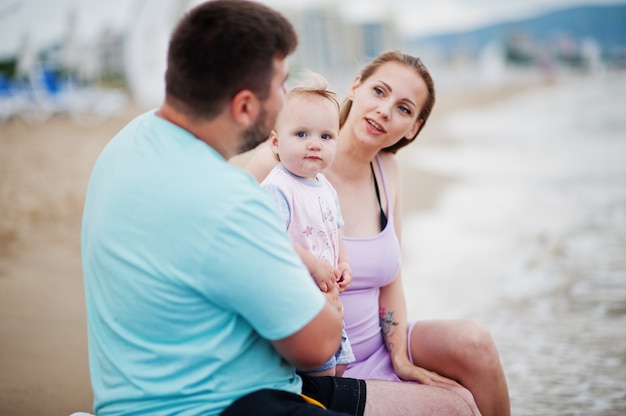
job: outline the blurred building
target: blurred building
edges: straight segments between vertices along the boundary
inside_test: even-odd
[[[374,21],[356,22],[347,20],[340,14],[337,5],[333,3],[283,11],[293,23],[298,32],[300,43],[296,52],[290,60],[291,70],[307,69],[320,73],[329,80],[331,86],[345,88],[357,73],[364,63],[385,50],[398,48],[399,37],[393,20],[389,17]]]
[[[349,22],[341,15],[337,4],[324,3],[305,7],[297,7],[281,9],[282,13],[292,22],[299,36],[299,46],[294,55],[289,58],[290,71],[295,75],[300,70],[306,69],[320,73],[328,80],[330,85],[342,99],[344,91],[363,64],[383,50],[397,48],[399,37],[391,17],[375,21],[359,22]],[[144,107],[157,106],[163,98],[167,45],[169,34],[181,14],[195,3],[182,0],[171,0],[167,2],[145,2],[124,37],[124,63],[126,80],[137,101]]]

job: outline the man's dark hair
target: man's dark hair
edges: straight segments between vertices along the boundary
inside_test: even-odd
[[[166,101],[179,111],[191,117],[209,119],[217,115],[226,103],[240,91],[246,89],[250,90],[262,100],[267,99],[274,69],[274,58],[285,58],[295,50],[298,41],[296,33],[290,22],[278,12],[262,4],[245,0],[212,0],[197,6],[188,12],[176,26],[170,40],[167,59],[166,84]]]

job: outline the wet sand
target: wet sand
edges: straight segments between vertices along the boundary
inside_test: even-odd
[[[91,168],[99,152],[115,133],[140,111],[132,107],[127,112],[96,125],[78,125],[65,115],[57,115],[42,124],[28,124],[17,117],[0,125],[0,415],[68,415],[76,411],[92,411],[92,399],[88,370],[85,310],[80,257],[80,225],[83,201]],[[515,93],[525,87],[516,86],[480,93],[448,95],[440,97],[434,112],[419,139],[411,151],[419,151],[420,146],[455,146],[441,132],[439,120],[446,111],[461,107],[490,103]],[[452,178],[440,177],[404,166],[405,211],[431,209],[439,193]],[[243,155],[233,162],[239,165],[244,163],[248,155]]]

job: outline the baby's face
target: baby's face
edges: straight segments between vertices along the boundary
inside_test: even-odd
[[[298,94],[288,98],[278,118],[276,126],[276,139],[272,140],[272,145],[280,156],[281,161],[289,171],[298,176],[306,178],[315,179],[316,175],[328,167],[335,156],[339,126],[339,117],[336,103],[324,97],[311,94],[304,95]]]

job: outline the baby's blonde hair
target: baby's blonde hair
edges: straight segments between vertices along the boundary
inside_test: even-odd
[[[298,96],[319,96],[325,98],[334,103],[337,107],[338,115],[340,110],[340,105],[336,97],[336,93],[328,89],[328,82],[323,76],[310,70],[305,70],[300,73],[302,75],[297,79],[303,79],[303,80],[287,92],[285,103],[287,103],[290,98]],[[273,153],[274,159],[280,162],[280,157],[278,153]]]
[[[289,90],[286,96],[287,98],[300,95],[317,95],[326,98],[336,104],[339,112],[340,106],[336,97],[336,93],[328,89],[328,82],[323,76],[310,70],[305,70],[301,73],[304,80],[298,85]]]

